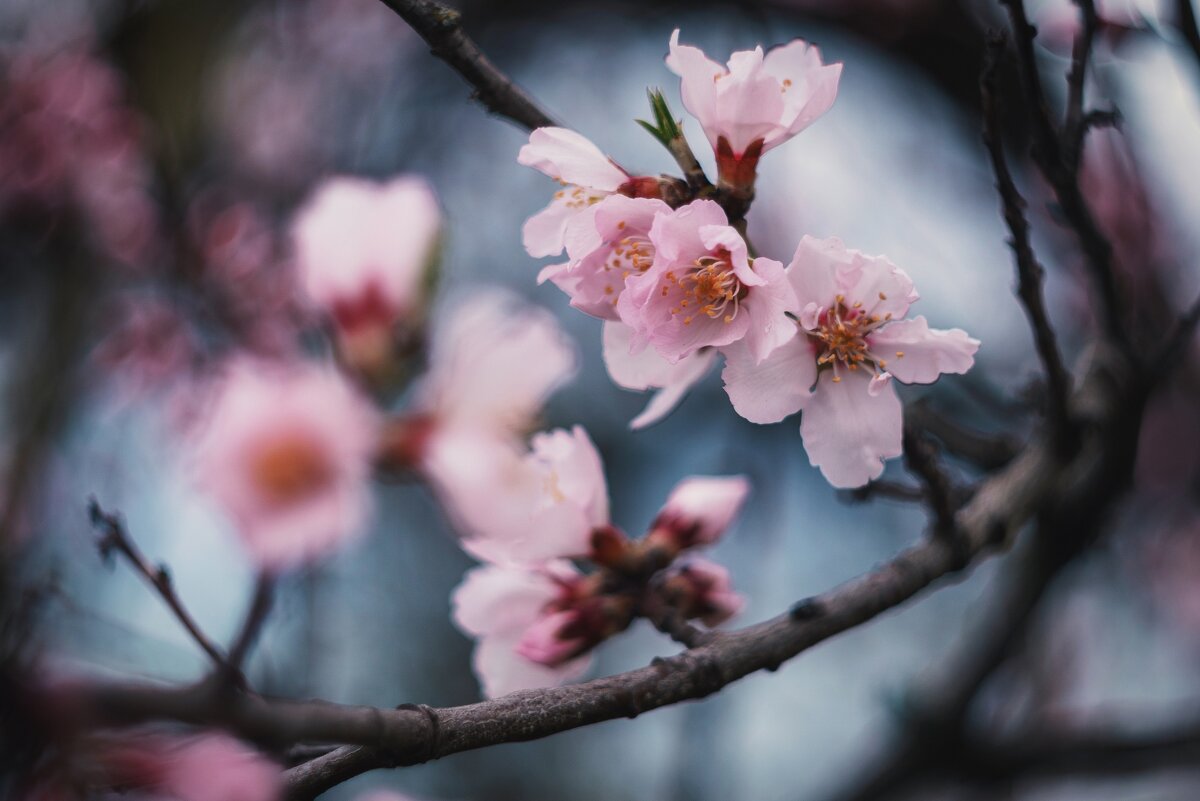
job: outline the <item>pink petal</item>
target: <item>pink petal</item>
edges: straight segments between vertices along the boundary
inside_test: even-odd
[[[830,109],[836,97],[842,64],[823,65],[818,48],[798,39],[785,45],[771,49],[764,58],[763,72],[775,78],[783,86],[785,80],[791,82],[782,93],[785,109],[782,119],[787,132],[776,141],[768,140],[764,146],[764,152],[803,130]]]
[[[943,373],[958,374],[965,373],[972,367],[980,342],[960,329],[941,330],[929,329],[925,316],[918,316],[910,320],[903,320],[889,324],[868,337],[872,352],[886,363],[886,370],[904,383],[926,384],[935,381]]]
[[[517,646],[520,640],[520,632],[509,634],[486,637],[477,642],[473,657],[473,668],[481,684],[484,695],[489,698],[495,698],[518,691],[557,686],[580,677],[588,670],[593,660],[590,653],[556,667],[550,667],[533,662],[517,653]]]
[[[520,567],[488,565],[469,570],[452,595],[452,616],[456,625],[465,632],[476,637],[506,633],[519,634],[539,616],[544,607],[559,595],[559,586],[546,575]]]
[[[551,483],[553,492],[583,510],[587,524],[592,528],[609,525],[609,497],[601,458],[583,426],[576,425],[570,432],[561,429],[535,435],[531,442],[532,451],[538,460],[546,466],[549,474],[546,480]],[[575,555],[583,552],[575,550],[563,555]]]
[[[681,94],[684,106],[690,114],[699,120],[713,149],[717,147],[718,125],[716,104],[717,92],[715,79],[727,72],[725,67],[707,57],[700,49],[693,46],[679,44],[679,28],[671,36],[666,65],[672,72],[681,77]]]
[[[750,320],[743,340],[756,361],[762,361],[773,351],[795,336],[795,327],[791,320],[785,316],[785,312],[794,311],[797,305],[794,292],[787,278],[781,263],[764,257],[754,259],[753,268],[763,283],[750,289],[742,303],[741,313],[746,314]]]
[[[726,363],[722,375],[726,391],[735,410],[744,418],[752,422],[763,424],[775,423],[800,410],[812,395],[812,387],[817,379],[817,369],[814,351],[805,335],[795,335],[788,342],[772,351],[764,361],[758,363],[744,342],[724,348]]]
[[[614,192],[629,179],[628,174],[612,162],[590,140],[578,133],[567,129],[555,127],[536,128],[530,135],[529,142],[521,148],[518,158],[520,164],[533,167],[551,177],[569,184],[605,192]]]
[[[674,528],[687,529],[696,528],[693,538],[694,544],[711,544],[721,537],[737,515],[750,490],[750,484],[744,476],[706,477],[693,476],[684,479],[677,484],[660,511],[655,526],[665,524]]]
[[[564,249],[567,224],[580,212],[568,205],[565,195],[556,195],[549,205],[526,221],[522,230],[523,245],[531,257],[538,258],[560,255]]]
[[[889,384],[876,395],[870,395],[871,374],[861,370],[841,370],[841,382],[834,382],[832,372],[827,370],[821,374],[816,391],[805,407],[800,428],[803,441],[810,460],[834,487],[851,488],[861,486],[878,477],[883,471],[883,460],[902,454],[902,408],[894,388]]]
[[[701,380],[709,371],[716,357],[716,350],[700,351],[673,364],[651,349],[645,349],[635,355],[630,353],[632,333],[630,328],[622,323],[608,322],[603,327],[603,355],[610,376],[616,384],[628,389],[641,390],[660,388],[640,414],[631,421],[630,427],[635,430],[646,427],[666,417],[678,404],[694,384]]]

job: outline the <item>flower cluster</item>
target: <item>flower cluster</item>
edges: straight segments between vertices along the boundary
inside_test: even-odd
[[[676,487],[642,539],[632,540],[611,524],[607,488],[600,458],[584,429],[577,427],[535,435],[526,456],[511,465],[510,484],[495,488],[492,508],[499,511],[489,523],[479,527],[463,546],[486,564],[471,571],[454,594],[454,619],[461,629],[478,639],[473,663],[487,695],[493,697],[518,690],[555,684],[577,677],[587,669],[595,646],[627,628],[638,615],[653,617],[668,615],[716,626],[736,613],[743,605],[723,567],[693,556],[677,562],[682,553],[715,543],[730,526],[749,489],[743,477],[687,478]]]
[[[979,343],[960,330],[932,330],[923,317],[903,319],[918,296],[908,275],[885,258],[850,250],[837,239],[803,238],[788,265],[753,253],[737,220],[730,220],[719,200],[731,192],[751,197],[759,157],[803,130],[829,109],[836,94],[841,65],[824,65],[816,48],[798,40],[764,54],[761,49],[734,53],[725,69],[697,49],[679,44],[677,30],[671,40],[667,65],[681,77],[684,105],[701,123],[718,161],[719,183],[709,197],[676,198],[672,193],[647,191],[666,184],[632,179],[582,136],[562,129],[536,129],[518,159],[569,185],[546,210],[526,224],[525,245],[532,256],[567,254],[568,261],[543,269],[539,280],[550,280],[571,297],[571,305],[604,321],[604,355],[612,378],[625,388],[661,390],[632,424],[636,429],[661,419],[708,370],[719,353],[725,357],[725,387],[736,411],[755,423],[772,423],[803,409],[802,437],[811,461],[835,487],[857,487],[881,475],[884,460],[901,454],[901,404],[890,382],[931,383],[941,374],[968,371]]]

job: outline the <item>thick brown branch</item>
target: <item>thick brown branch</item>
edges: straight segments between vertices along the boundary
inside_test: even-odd
[[[1033,331],[1035,345],[1046,376],[1048,393],[1048,416],[1059,445],[1066,449],[1072,444],[1073,434],[1067,406],[1070,393],[1070,376],[1064,365],[1045,307],[1042,290],[1043,269],[1032,249],[1028,225],[1023,212],[1025,203],[1016,186],[1007,164],[1000,135],[1001,125],[996,82],[998,65],[1005,43],[1001,37],[989,43],[988,56],[981,80],[981,94],[984,119],[983,136],[996,178],[996,185],[1004,210],[1004,217],[1011,234],[1009,244],[1015,256],[1018,279],[1017,291]]]
[[[431,0],[381,0],[391,9],[405,20],[430,46],[433,53],[452,67],[474,88],[473,97],[495,114],[507,118],[528,130],[555,125],[554,121],[518,86],[492,63],[473,40],[462,31],[460,13]]]
[[[175,592],[169,573],[164,566],[151,564],[128,535],[121,520],[117,517],[103,511],[93,498],[89,504],[89,514],[93,525],[102,531],[103,535],[98,544],[101,554],[106,556],[114,551],[122,555],[138,573],[151,585],[187,632],[218,668],[224,668],[227,664],[225,657],[198,625]]]

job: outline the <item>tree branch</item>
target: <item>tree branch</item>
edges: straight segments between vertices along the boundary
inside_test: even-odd
[[[1196,13],[1191,0],[1177,0],[1178,24],[1185,40],[1197,61],[1197,66],[1200,66],[1200,26],[1197,22]]]
[[[140,575],[151,585],[187,632],[218,668],[227,668],[227,659],[201,629],[175,592],[170,575],[165,566],[151,564],[128,535],[119,517],[103,511],[95,499],[89,501],[89,514],[92,524],[104,533],[97,546],[102,556],[107,559],[114,551],[121,554]]]
[[[1000,0],[1008,9],[1012,25],[1020,77],[1032,120],[1034,160],[1054,192],[1064,219],[1076,235],[1084,252],[1089,272],[1099,298],[1102,325],[1108,338],[1123,349],[1129,349],[1115,279],[1112,246],[1097,224],[1079,188],[1077,171],[1066,159],[1069,149],[1064,146],[1055,127],[1041,84],[1033,42],[1037,30],[1029,23],[1023,0]],[[1081,45],[1075,49],[1081,59],[1090,55],[1090,43],[1085,47]],[[1079,65],[1080,81],[1086,69],[1086,61]],[[1081,0],[1088,6],[1090,0]]]
[[[527,130],[555,125],[554,121],[517,85],[494,65],[471,38],[462,30],[460,13],[432,0],[381,0],[392,10],[406,21],[412,29],[430,45],[432,53],[452,67],[475,89],[472,96],[494,114],[507,118]]]
[[[1070,393],[1070,376],[1064,365],[1045,307],[1042,291],[1043,270],[1031,246],[1028,225],[1023,212],[1025,203],[1016,186],[1006,161],[1000,135],[1001,127],[997,88],[997,70],[1005,45],[1003,36],[990,40],[981,81],[981,94],[984,120],[983,136],[996,178],[996,186],[1002,202],[1005,220],[1011,234],[1009,244],[1015,256],[1018,279],[1018,294],[1033,331],[1035,345],[1046,376],[1048,388],[1048,417],[1060,447],[1067,451],[1073,444],[1074,436],[1067,403]]]

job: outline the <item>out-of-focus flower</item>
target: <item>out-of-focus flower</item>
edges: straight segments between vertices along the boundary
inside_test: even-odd
[[[520,164],[533,167],[564,185],[545,209],[529,219],[523,229],[523,242],[528,253],[536,258],[561,254],[566,244],[567,225],[571,220],[605,198],[616,193],[631,197],[659,197],[659,180],[651,177],[632,177],[607,157],[587,138],[571,130],[554,127],[542,127],[532,132],[528,143],[521,148],[517,159]]]
[[[681,480],[672,491],[653,523],[647,539],[652,543],[664,545],[676,553],[685,549],[712,544],[722,537],[740,510],[750,490],[749,482],[743,476],[701,477],[692,476]]]
[[[1099,42],[1114,45],[1126,34],[1139,30],[1157,30],[1168,15],[1164,10],[1164,4],[1159,0],[1095,0],[1098,24]],[[1030,4],[1029,15],[1038,32],[1038,41],[1057,54],[1069,56],[1074,42],[1082,30],[1082,18],[1079,6],[1071,0],[1036,0]]]
[[[902,453],[902,410],[890,378],[906,383],[932,383],[943,373],[962,373],[971,368],[979,342],[960,330],[930,330],[924,317],[902,320],[918,296],[908,275],[885,258],[869,256],[847,248],[837,239],[819,240],[806,236],[800,243],[787,272],[801,310],[791,338],[760,362],[748,348],[727,348],[724,378],[727,392],[737,412],[754,423],[773,423],[804,408],[800,431],[810,460],[835,487],[858,487],[881,475],[884,460]]]
[[[781,263],[762,257],[749,261],[747,245],[716,202],[701,199],[672,212],[657,214],[649,235],[655,250],[654,264],[644,273],[630,277],[617,307],[622,321],[633,329],[632,349],[635,353],[650,344],[672,364],[704,347],[727,346],[744,339],[749,352],[759,361],[793,334],[784,312],[795,308],[795,297]]]
[[[712,348],[702,348],[672,364],[652,348],[646,348],[637,353],[632,352],[633,332],[630,327],[618,322],[605,322],[603,329],[603,356],[609,374],[613,381],[624,388],[638,391],[657,390],[642,412],[629,423],[632,429],[640,429],[659,421],[674,409],[694,384],[701,380],[710,371],[718,351]]]
[[[696,618],[711,627],[717,626],[738,614],[745,605],[745,598],[732,589],[732,583],[727,569],[717,563],[697,557],[692,557],[683,564],[671,570],[665,578],[662,590],[664,595],[685,619]]]
[[[147,258],[157,235],[156,210],[149,195],[150,173],[142,148],[141,121],[124,102],[120,79],[112,68],[91,54],[87,39],[45,51],[36,42],[0,57],[0,76],[5,90],[0,94],[0,211],[31,207],[58,213],[66,207],[75,211],[98,249],[118,262],[137,266]]]
[[[670,211],[670,207],[661,200],[649,198],[629,198],[622,195],[610,195],[571,218],[566,225],[565,244],[570,261],[545,268],[538,276],[539,283],[550,280],[571,297],[571,305],[590,315],[607,320],[619,320],[616,306],[628,278],[648,271],[654,260],[655,248],[648,236],[656,215]]]
[[[460,629],[477,639],[473,661],[474,669],[488,697],[495,697],[519,690],[556,685],[576,678],[586,671],[591,661],[586,645],[598,632],[587,633],[583,624],[571,631],[570,622],[576,601],[585,595],[586,578],[566,561],[554,561],[534,567],[488,565],[471,570],[453,594],[453,618]]]
[[[378,412],[331,367],[313,364],[275,364],[234,356],[217,386],[209,418],[197,444],[199,479],[232,519],[251,556],[266,570],[279,570],[313,560],[362,530],[371,507],[368,483],[379,430]]]
[[[762,154],[801,132],[830,108],[836,96],[842,64],[824,65],[817,48],[799,39],[772,49],[764,55],[762,47],[733,53],[725,67],[710,59],[697,47],[679,44],[679,32],[677,28],[672,35],[666,65],[681,78],[681,93],[685,108],[699,120],[716,155],[720,180],[729,185],[743,187],[753,184],[758,160]]]
[[[497,563],[516,562],[528,563],[561,557],[583,557],[589,553],[592,530],[610,524],[608,491],[600,458],[585,430],[577,425],[572,431],[558,430],[533,436],[529,452],[522,457],[474,460],[485,469],[471,469],[471,441],[464,442],[451,453],[463,462],[458,465],[439,464],[434,473],[455,475],[456,480],[442,485],[443,498],[460,531],[464,532],[463,548],[481,560]],[[437,458],[446,459],[450,451],[444,447],[437,452]]]
[[[257,752],[225,734],[204,734],[188,737],[142,736],[112,744],[100,754],[112,785],[141,798],[168,799],[172,801],[273,801],[281,796],[283,788],[281,769]]]
[[[221,191],[209,190],[194,199],[188,211],[189,228],[198,254],[202,260],[204,285],[221,311],[222,320],[240,346],[261,355],[283,357],[295,354],[305,316],[297,292],[295,270],[281,256],[276,228],[261,210],[249,202],[221,197]]]
[[[164,299],[151,296],[124,299],[111,310],[109,332],[93,353],[92,358],[99,369],[118,373],[117,388],[125,400],[130,400],[145,392],[172,386],[177,380],[188,375],[197,365],[201,356],[200,343],[181,314]]]
[[[385,375],[393,361],[397,326],[420,324],[441,225],[441,212],[431,187],[421,178],[402,176],[383,183],[343,176],[325,180],[297,214],[292,226],[297,268],[308,298],[333,321],[342,360],[367,376]]]

